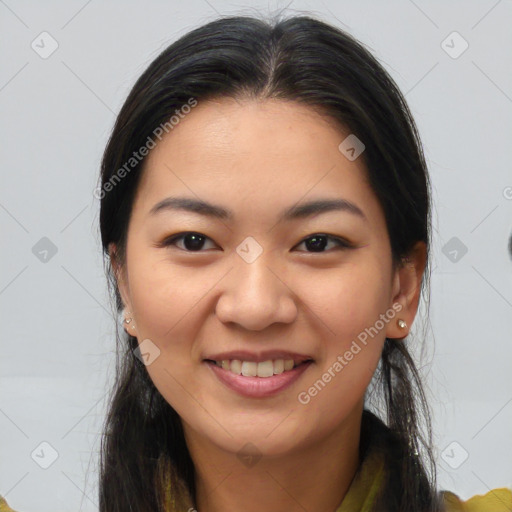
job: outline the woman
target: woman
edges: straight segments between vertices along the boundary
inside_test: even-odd
[[[101,201],[100,225],[109,278],[126,334],[122,336],[116,380],[106,421],[101,454],[100,511],[143,511],[373,511],[512,510],[512,491],[500,488],[463,503],[454,493],[437,491],[428,405],[407,344],[422,292],[428,291],[430,232],[430,184],[418,132],[401,92],[376,59],[348,34],[318,20],[303,16],[270,22],[248,17],[222,18],[190,32],[160,54],[137,81],[120,112],[103,157],[101,183],[95,194]],[[384,419],[369,410],[376,403]]]

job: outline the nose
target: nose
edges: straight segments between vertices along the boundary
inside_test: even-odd
[[[235,323],[248,330],[262,330],[274,323],[292,323],[297,315],[297,308],[295,295],[286,282],[285,276],[275,265],[270,266],[268,261],[261,255],[255,262],[248,263],[241,259],[235,262],[234,267],[222,281],[223,289],[217,301],[215,311],[218,319],[224,323]]]

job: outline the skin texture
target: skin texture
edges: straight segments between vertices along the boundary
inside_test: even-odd
[[[124,304],[133,320],[127,330],[141,342],[149,338],[160,350],[160,355],[146,368],[157,388],[182,419],[187,444],[197,471],[197,507],[200,512],[233,510],[256,511],[333,511],[340,504],[357,469],[360,425],[365,392],[378,363],[385,337],[402,338],[407,334],[416,313],[425,261],[425,245],[418,243],[405,266],[394,269],[384,215],[377,198],[367,182],[363,157],[350,162],[337,148],[348,133],[307,106],[280,100],[237,100],[226,98],[200,103],[149,153],[130,217],[125,265],[117,264],[113,244],[110,252]],[[235,349],[253,350],[284,349],[308,355],[315,360],[293,385],[273,397],[256,399],[241,396],[221,383],[203,360],[207,355]],[[307,404],[299,403],[298,394],[309,389],[348,349],[360,333],[372,325],[394,305],[402,308]],[[366,220],[346,211],[333,211],[291,221],[278,221],[279,213],[292,205],[319,198],[343,198],[359,206]],[[167,210],[151,216],[150,211],[155,204],[171,195],[198,198],[233,211],[233,220],[208,218],[192,212]],[[343,250],[331,239],[322,253],[303,242],[319,232],[346,239],[355,247]],[[202,249],[189,251],[182,238],[166,248],[163,241],[186,230],[207,236]],[[250,235],[264,251],[251,263],[245,262],[236,249]],[[249,441],[262,457],[251,468],[236,456]],[[407,322],[407,329],[397,327],[398,317]]]

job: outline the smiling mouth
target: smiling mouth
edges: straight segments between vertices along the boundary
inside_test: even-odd
[[[288,372],[299,366],[311,363],[314,360],[310,359],[295,362],[293,359],[281,359],[269,360],[261,362],[235,360],[228,360],[216,361],[209,359],[205,359],[207,363],[215,365],[236,375],[241,375],[247,377],[259,377],[266,378]]]

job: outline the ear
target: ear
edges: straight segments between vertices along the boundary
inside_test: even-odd
[[[126,270],[124,266],[122,266],[117,255],[117,247],[113,242],[109,244],[109,254],[111,265],[121,297],[125,309],[131,314],[132,310],[128,283],[126,277]],[[128,334],[132,334],[127,329],[127,324],[124,322],[125,318],[123,318],[123,325],[125,330]]]
[[[394,321],[390,322],[386,330],[386,337],[391,338],[400,339],[404,338],[408,335],[417,312],[421,290],[421,286],[426,263],[426,257],[427,251],[425,243],[420,241],[416,243],[403,260],[401,264],[395,271],[393,278],[392,302],[393,308],[397,313]],[[398,323],[399,318],[407,323],[407,328],[399,328]]]

